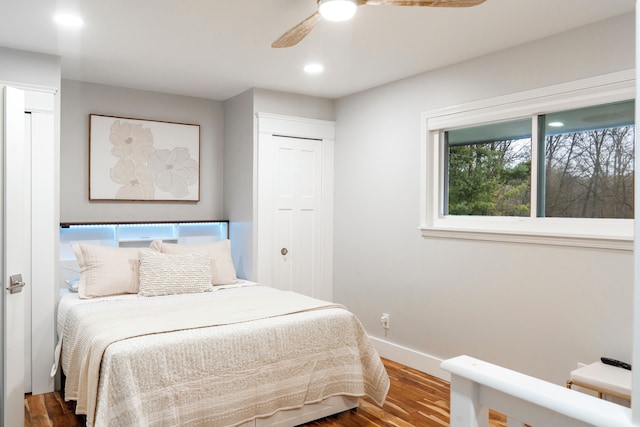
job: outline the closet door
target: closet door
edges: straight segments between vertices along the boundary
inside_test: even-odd
[[[332,252],[333,196],[333,123],[270,115],[259,115],[258,162],[258,209],[257,234],[258,238],[257,281],[284,290],[290,290],[325,300],[332,300]]]
[[[274,136],[270,142],[272,174],[273,218],[273,248],[271,258],[273,266],[272,277],[274,285],[282,289],[291,290],[308,295],[320,297],[322,293],[322,222],[322,141],[317,140]]]

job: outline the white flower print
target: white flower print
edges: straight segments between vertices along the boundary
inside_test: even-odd
[[[155,177],[155,183],[158,188],[164,191],[171,193],[174,197],[181,198],[185,197],[190,194],[188,186],[196,183],[198,179],[199,166],[197,161],[190,158],[190,154],[188,149],[179,147],[172,150],[158,150],[151,154],[148,159],[148,165],[151,172]]]
[[[131,159],[136,162],[142,163],[146,163],[147,159],[155,150],[153,146],[154,142],[153,136],[150,129],[138,124],[116,120],[111,127],[109,139],[113,147],[111,151],[113,155],[122,159]]]
[[[146,165],[134,162],[130,159],[120,159],[116,165],[110,171],[111,180],[123,186],[116,192],[116,199],[137,200],[152,200],[155,196],[154,178]]]

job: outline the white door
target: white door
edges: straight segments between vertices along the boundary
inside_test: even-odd
[[[55,333],[56,257],[55,246],[59,240],[56,233],[59,216],[55,210],[57,193],[56,188],[56,147],[54,135],[54,94],[28,91],[25,95],[26,102],[25,125],[25,136],[24,153],[27,163],[24,168],[23,193],[25,199],[23,248],[25,267],[22,273],[24,281],[30,284],[24,288],[25,310],[25,393],[41,394],[53,391],[55,387],[55,381],[50,375]]]
[[[272,256],[273,268],[273,284],[280,289],[290,290],[316,297],[321,297],[322,237],[322,141],[277,136],[271,139],[272,149],[273,209],[274,233]]]
[[[332,300],[333,156],[333,143],[334,123],[271,115],[259,115],[257,186],[258,190],[257,251],[257,281],[284,290],[290,290],[325,300]]]
[[[6,289],[10,284],[10,278],[23,272],[25,267],[23,246],[24,238],[24,213],[25,209],[24,186],[24,172],[27,165],[24,149],[25,141],[24,113],[25,109],[25,92],[6,86],[3,90],[2,116],[4,120],[0,129],[3,129],[3,158],[1,163],[4,171],[4,181],[2,187],[3,197],[0,197],[2,221],[2,262],[3,283],[2,302],[3,313],[2,320],[3,346],[2,353],[3,377],[2,418],[3,426],[24,426],[24,339],[25,335],[24,306],[24,292],[11,293]]]

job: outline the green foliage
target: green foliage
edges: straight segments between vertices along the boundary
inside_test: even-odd
[[[530,206],[529,202],[531,162],[528,153],[513,153],[511,141],[498,141],[489,143],[449,147],[449,169],[448,214],[455,215],[508,216],[529,216]]]

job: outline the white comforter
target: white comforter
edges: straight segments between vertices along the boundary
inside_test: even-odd
[[[79,301],[75,295],[65,296],[61,301],[58,317],[58,333],[62,340],[62,367],[67,377],[65,399],[78,401],[77,412],[87,414],[88,425],[128,426],[143,425],[194,425],[221,426],[236,425],[259,416],[269,415],[280,409],[294,408],[340,394],[359,396],[367,394],[380,404],[384,401],[389,385],[389,380],[377,354],[356,317],[341,307],[292,293],[279,291],[263,286],[246,286],[219,290],[209,293],[147,298],[134,296]]]

